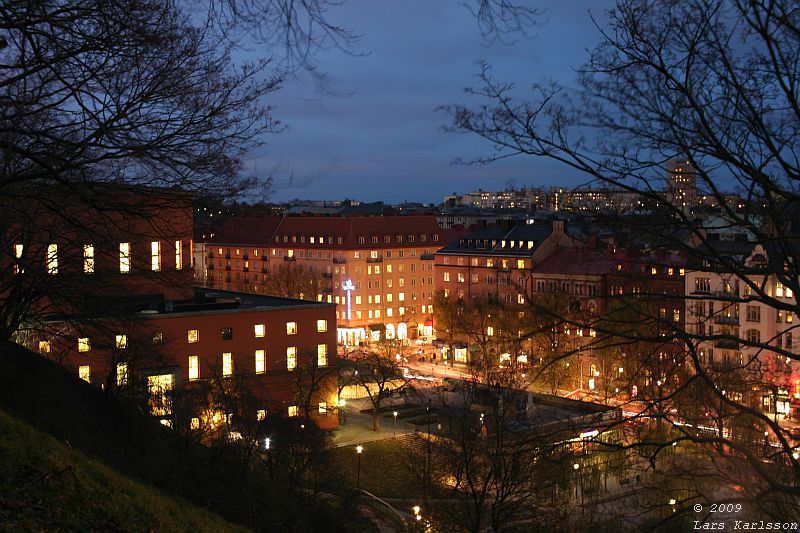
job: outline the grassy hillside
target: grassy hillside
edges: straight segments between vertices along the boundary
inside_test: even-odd
[[[251,470],[244,476],[229,448],[218,446],[208,448],[189,441],[174,431],[165,428],[132,405],[122,403],[83,381],[57,364],[12,343],[0,343],[0,410],[38,431],[48,434],[68,449],[81,452],[98,464],[105,464],[120,474],[217,514],[230,522],[258,531],[290,531],[327,533],[331,531],[369,531],[374,527],[353,509],[351,501],[321,498],[302,490],[292,492],[269,479],[265,472]],[[41,512],[44,520],[58,509],[57,500],[61,487],[54,486],[51,495],[26,498],[9,496],[16,484],[7,482],[9,475],[0,467],[0,532],[3,517],[21,503],[37,511],[16,510],[14,516],[35,517]],[[27,469],[16,474],[20,488],[31,480],[41,479],[44,485],[75,482],[74,476],[58,464],[44,469],[36,469],[36,461],[32,461]],[[83,501],[87,511],[104,518],[107,508],[99,508],[102,492]],[[71,529],[117,530],[109,521],[103,526],[80,525]],[[148,526],[143,523],[135,530],[173,531],[173,526]],[[21,528],[34,531],[53,529],[46,526],[20,524]],[[101,477],[106,485],[112,484],[111,477]],[[162,516],[155,507],[152,517]],[[1,460],[0,465],[15,464]],[[1,432],[0,440],[7,440]]]
[[[222,520],[218,516],[131,480],[81,453],[70,449],[49,435],[40,432],[0,411],[0,530],[10,530],[133,531],[186,531],[209,532],[246,531]]]

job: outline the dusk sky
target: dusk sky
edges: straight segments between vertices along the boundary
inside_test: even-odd
[[[475,136],[443,133],[447,118],[436,106],[468,102],[462,89],[476,83],[477,61],[488,60],[498,79],[513,81],[520,88],[551,79],[574,87],[577,69],[600,37],[588,13],[603,21],[609,0],[541,1],[536,5],[545,8],[542,25],[510,47],[498,42],[488,46],[479,33],[475,19],[457,0],[417,0],[401,2],[351,1],[331,14],[331,20],[363,35],[356,51],[366,55],[352,57],[335,50],[324,54],[322,67],[331,77],[336,91],[354,94],[343,98],[322,94],[307,77],[291,81],[271,98],[276,118],[288,125],[288,131],[268,137],[266,145],[251,155],[248,162],[260,174],[272,173],[276,178],[276,192],[271,200],[353,198],[364,201],[417,201],[437,203],[452,192],[502,189],[510,179],[518,186],[578,185],[586,180],[548,161],[517,157],[487,166],[452,165],[454,158],[468,159],[491,152],[491,145]]]

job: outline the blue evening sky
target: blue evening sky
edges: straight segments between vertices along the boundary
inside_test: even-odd
[[[533,29],[531,38],[521,38],[511,47],[498,42],[488,46],[478,31],[475,19],[457,0],[409,0],[401,2],[351,0],[331,15],[333,21],[364,35],[356,50],[366,55],[351,57],[335,50],[324,53],[322,67],[329,75],[337,92],[353,94],[346,98],[321,94],[307,77],[290,81],[269,99],[276,118],[288,125],[288,130],[268,137],[265,146],[249,155],[248,165],[260,174],[273,173],[277,188],[272,200],[353,198],[364,201],[401,202],[405,200],[439,203],[449,193],[501,189],[512,179],[519,186],[579,185],[583,180],[573,172],[548,161],[518,157],[485,166],[464,166],[451,164],[455,158],[469,159],[492,151],[489,143],[475,136],[449,134],[441,131],[448,118],[435,108],[439,105],[468,102],[462,90],[476,82],[477,60],[488,60],[497,78],[514,82],[520,89],[548,79],[575,86],[576,72],[600,37],[589,16],[589,11],[602,22],[610,0],[535,0],[546,10],[540,27]]]

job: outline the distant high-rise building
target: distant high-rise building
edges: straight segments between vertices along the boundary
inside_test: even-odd
[[[697,203],[698,196],[697,189],[697,171],[691,162],[685,159],[674,159],[667,162],[666,191],[666,198],[667,202],[677,207],[688,208],[694,207]]]

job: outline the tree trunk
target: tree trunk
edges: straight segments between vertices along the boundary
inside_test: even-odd
[[[381,427],[380,413],[377,407],[373,407],[373,431],[375,432],[379,432],[381,431]]]

